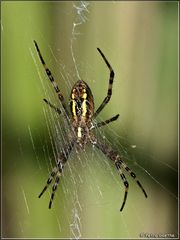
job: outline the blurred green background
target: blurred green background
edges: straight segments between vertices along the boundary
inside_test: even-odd
[[[1,29],[2,53],[1,57],[2,83],[2,219],[2,237],[59,238],[81,237],[86,238],[138,238],[141,233],[164,234],[173,234],[177,237],[178,229],[178,120],[178,2],[70,2],[2,1],[1,6]],[[130,185],[128,198],[123,212],[118,212],[123,200],[124,187],[113,165],[98,151],[90,146],[81,154],[72,153],[64,170],[64,175],[58,187],[52,209],[48,210],[49,195],[47,191],[41,199],[37,197],[46,182],[49,173],[55,163],[55,157],[66,141],[67,127],[62,118],[53,113],[41,100],[46,97],[54,104],[59,104],[38,57],[33,42],[35,38],[47,63],[64,94],[67,104],[71,88],[79,76],[88,83],[92,90],[95,100],[96,108],[101,103],[106,94],[108,82],[109,71],[96,49],[98,47],[103,51],[115,71],[115,79],[112,98],[110,102],[98,117],[99,121],[120,114],[120,119],[98,132],[99,137],[106,136],[106,140],[111,142],[112,146],[123,154],[125,161],[138,176],[149,196],[146,200],[135,183],[127,176]]]

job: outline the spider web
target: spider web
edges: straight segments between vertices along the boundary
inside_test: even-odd
[[[93,203],[86,200],[87,207],[82,199],[80,199],[80,187],[84,182],[91,183],[88,187],[92,195],[96,196],[97,199],[91,199],[96,202],[93,204],[110,207],[114,205],[105,198],[106,194],[103,194],[102,185],[98,180],[96,180],[98,172],[93,170],[93,168],[100,170],[103,165],[107,172],[110,172],[112,179],[113,179],[111,185],[120,184],[115,171],[114,172],[105,157],[103,162],[96,149],[92,148],[91,159],[89,162],[89,153],[86,149],[81,156],[71,155],[78,160],[75,164],[75,160],[68,161],[68,167],[70,174],[69,176],[64,178],[64,182],[63,188],[66,200],[71,202],[71,215],[68,221],[70,227],[71,237],[78,238],[84,237],[83,232],[83,225],[82,214],[85,209]],[[70,48],[75,74],[77,79],[81,79],[82,74],[78,72],[84,72],[84,66],[81,66],[77,58],[78,54],[76,48],[79,39],[84,35],[83,28],[89,20],[90,3],[81,1],[82,2],[72,3],[75,14],[76,12],[75,19],[72,25],[72,34],[70,42]],[[124,160],[132,159],[131,166],[136,166],[141,175],[145,175],[156,184],[167,194],[175,200],[177,200],[176,194],[160,181],[159,181],[157,177],[153,175],[148,167],[148,164],[144,164],[138,158],[138,161],[130,149],[136,150],[136,144],[131,144],[114,131],[112,126],[110,125],[106,127],[107,131],[112,132],[112,135],[116,137],[117,141],[113,141],[113,148],[118,149],[124,156]],[[55,144],[56,146],[56,152],[59,153],[59,141],[60,143],[59,135],[64,141],[61,140],[62,144],[62,149],[66,141],[67,130],[66,126],[64,133],[60,126],[49,133],[49,138],[54,139],[54,144],[52,142],[52,149]],[[51,127],[59,124],[54,122],[54,114],[48,110],[48,114],[47,125]],[[70,92],[72,85],[71,79],[76,77],[74,75],[67,76],[64,72],[64,80],[66,80],[68,92]],[[163,167],[167,167],[172,174],[176,174],[177,172],[175,168],[163,162],[157,162]],[[102,129],[98,129],[97,134],[109,144],[112,144],[107,138]],[[132,237],[127,222],[121,218],[123,226],[126,232],[127,236]],[[155,162],[158,160],[151,156],[147,156],[148,161]],[[81,168],[87,169],[88,177],[83,175]],[[143,226],[143,221],[139,216],[137,211],[136,213],[136,217]],[[69,193],[67,189],[68,181],[72,187],[73,186]],[[99,121],[103,121],[103,118],[99,118]],[[58,154],[54,154],[55,159]],[[93,181],[86,178],[90,177]],[[50,89],[48,89],[48,98]],[[53,132],[57,133],[55,137]],[[60,222],[60,221],[57,216],[57,221]],[[50,121],[50,113],[52,117]],[[124,145],[120,145],[122,141]],[[109,185],[108,188],[113,187]],[[134,206],[133,209],[135,211]]]
[[[42,102],[40,115],[43,132],[39,133],[38,129],[29,122],[26,126],[28,139],[31,146],[36,168],[31,173],[31,180],[36,179],[36,187],[29,193],[27,185],[18,178],[18,184],[20,188],[20,197],[23,201],[22,208],[22,216],[14,210],[19,226],[20,234],[17,230],[16,236],[21,237],[72,238],[76,239],[85,238],[128,238],[147,237],[150,233],[152,237],[156,236],[177,237],[178,231],[177,212],[178,202],[177,177],[178,179],[177,162],[173,161],[162,161],[161,157],[148,151],[143,141],[137,141],[134,137],[130,138],[128,132],[133,129],[128,128],[124,120],[124,116],[120,112],[120,119],[115,123],[110,124],[103,128],[95,130],[95,134],[113,148],[122,154],[124,160],[137,175],[148,195],[146,200],[137,185],[126,175],[130,186],[127,201],[123,213],[119,212],[124,194],[124,186],[113,165],[108,159],[93,146],[89,146],[80,153],[74,148],[64,168],[63,176],[60,180],[50,212],[48,208],[48,204],[51,194],[51,186],[41,199],[37,199],[37,195],[42,190],[59,154],[68,142],[68,132],[69,128],[65,119],[56,113]],[[65,17],[73,15],[68,26],[69,33],[62,35],[68,42],[69,49],[64,49],[56,43],[50,45],[45,39],[45,35],[39,27],[40,36],[46,44],[46,49],[39,46],[47,64],[64,95],[68,106],[68,98],[73,85],[79,78],[85,80],[91,88],[94,94],[96,110],[107,92],[108,76],[109,72],[101,58],[94,49],[93,55],[88,54],[92,49],[91,42],[97,41],[97,46],[106,50],[105,55],[114,68],[115,64],[115,80],[112,98],[109,105],[119,111],[119,102],[115,101],[124,89],[125,85],[120,78],[128,77],[128,67],[121,71],[116,63],[116,57],[121,53],[113,47],[112,39],[98,33],[95,29],[93,17],[98,20],[97,26],[99,31],[105,20],[104,12],[98,19],[96,11],[92,12],[95,3],[84,1],[78,2],[69,2],[71,9],[62,11]],[[36,90],[40,96],[39,99],[46,98],[54,105],[62,109],[44,71],[34,48],[30,44],[29,53],[36,70]],[[42,229],[37,233],[31,229],[30,221],[36,217],[45,224],[47,229]],[[118,113],[109,110],[108,105],[103,111],[102,115],[98,116],[97,122],[100,122]],[[23,140],[18,139],[19,149],[23,159],[25,153]],[[78,50],[86,51],[83,45],[78,46],[86,41],[90,38],[89,44],[84,44],[88,49],[85,59]],[[119,4],[116,2],[104,3],[104,8],[107,12],[108,6]],[[64,51],[70,56],[68,62],[61,57]],[[102,87],[102,94],[95,89],[100,80]],[[57,38],[64,29],[61,25]],[[143,131],[138,134],[146,138]],[[114,18],[114,25],[119,20]],[[97,34],[95,41],[92,34]],[[155,219],[157,211],[159,220]],[[47,50],[49,58],[45,57]],[[36,207],[31,203],[36,201]],[[104,41],[99,40],[98,37],[104,39]],[[37,217],[36,212],[42,217]],[[18,170],[16,165],[13,169]],[[31,198],[30,194],[36,196]],[[99,65],[95,69],[95,64]],[[96,71],[100,67],[99,73]]]

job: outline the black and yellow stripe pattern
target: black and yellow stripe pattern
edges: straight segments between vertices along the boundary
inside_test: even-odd
[[[111,98],[112,94],[112,89],[114,77],[114,72],[111,66],[105,56],[99,48],[96,48],[100,54],[105,62],[110,72],[109,78],[109,82],[107,94],[100,106],[99,106],[94,114],[94,99],[91,90],[85,81],[81,80],[78,80],[73,87],[70,96],[70,113],[67,109],[64,100],[64,98],[51,72],[48,67],[47,67],[35,40],[34,42],[38,55],[47,75],[55,90],[61,103],[62,103],[63,111],[51,104],[48,100],[44,99],[45,103],[47,104],[54,110],[59,114],[63,113],[69,123],[71,132],[69,138],[69,144],[66,145],[61,153],[58,157],[58,160],[49,177],[44,188],[39,195],[39,199],[41,197],[53,180],[54,180],[51,196],[49,204],[50,209],[54,198],[64,165],[65,164],[75,143],[81,149],[89,142],[94,145],[110,159],[114,164],[123,182],[125,189],[124,197],[122,205],[119,211],[122,211],[126,202],[127,196],[128,194],[129,184],[123,171],[125,171],[135,180],[137,184],[141,189],[147,199],[147,195],[139,180],[137,178],[135,173],[126,165],[121,156],[108,145],[101,141],[96,138],[92,132],[93,128],[98,128],[106,125],[118,119],[119,114],[104,121],[94,124],[94,120],[97,116],[104,108]]]
[[[94,102],[92,93],[90,89],[86,83],[82,80],[78,80],[74,86],[73,86],[71,94],[70,106],[70,110],[74,121],[78,121],[77,125],[79,123],[91,121],[92,117],[94,113]]]
[[[125,193],[123,202],[121,207],[120,210],[121,211],[123,210],[127,197],[129,185],[126,179],[125,175],[124,175],[122,170],[124,170],[135,180],[137,184],[141,189],[147,199],[147,194],[143,187],[142,186],[140,182],[137,178],[135,173],[132,171],[130,169],[124,162],[122,159],[122,158],[117,152],[113,150],[107,145],[106,144],[96,140],[94,145],[104,153],[108,158],[112,160],[116,167],[120,175],[122,180],[125,187]]]

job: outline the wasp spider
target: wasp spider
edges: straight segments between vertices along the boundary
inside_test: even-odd
[[[100,54],[105,62],[110,72],[109,80],[109,84],[107,94],[103,101],[97,110],[94,113],[94,99],[91,90],[87,84],[87,83],[82,80],[78,80],[73,87],[70,96],[70,112],[66,107],[63,96],[51,72],[47,66],[42,56],[39,48],[36,41],[34,42],[38,55],[47,75],[53,86],[63,107],[63,111],[51,104],[48,100],[44,99],[45,103],[46,103],[59,114],[63,114],[66,118],[68,122],[70,130],[69,144],[65,145],[63,150],[56,161],[56,165],[52,171],[47,181],[46,185],[38,197],[40,198],[53,180],[52,192],[49,204],[49,209],[51,207],[55,192],[57,188],[59,181],[64,165],[68,159],[70,153],[75,145],[82,149],[88,143],[92,144],[104,153],[106,157],[110,159],[114,164],[123,182],[125,189],[124,197],[122,205],[119,211],[122,211],[124,207],[127,197],[129,185],[127,180],[123,172],[125,170],[136,182],[143,192],[147,199],[147,195],[139,180],[137,178],[135,173],[131,171],[129,167],[125,163],[122,159],[121,155],[117,152],[112,149],[111,147],[95,137],[92,130],[106,125],[118,119],[119,114],[105,121],[94,124],[93,121],[104,108],[111,98],[112,94],[112,88],[114,76],[114,72],[111,66],[105,56],[99,48],[96,48]]]

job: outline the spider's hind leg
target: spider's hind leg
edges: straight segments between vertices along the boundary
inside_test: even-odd
[[[122,205],[120,209],[120,211],[122,211],[126,202],[127,197],[128,193],[129,184],[126,178],[121,169],[121,167],[119,163],[117,163],[119,162],[115,163],[115,165],[120,175],[122,180],[125,187],[124,199]]]
[[[55,190],[56,192],[57,188],[61,174],[59,171],[58,171],[56,175],[55,181],[52,187],[52,192],[49,204],[49,210],[51,208],[52,202],[54,198]]]
[[[132,171],[130,169],[122,160],[119,160],[121,165],[123,168],[124,169],[126,170],[131,177],[135,180],[137,184],[141,189],[147,199],[147,194],[145,190],[140,182],[137,178],[136,174]]]
[[[74,145],[74,139],[73,139],[66,145],[65,145],[64,149],[59,156],[56,165],[53,169],[50,176],[47,181],[46,185],[42,191],[39,195],[38,197],[40,198],[47,189],[48,187],[51,183],[54,177],[54,183],[52,187],[52,191],[51,196],[49,203],[49,209],[50,209],[54,198],[55,192],[56,192],[60,177],[61,176],[64,165],[66,162],[72,149]]]
[[[42,191],[39,195],[38,197],[40,198],[47,189],[50,184],[51,184],[52,180],[57,173],[58,171],[57,167],[54,167],[53,171],[51,173],[50,177],[49,177],[45,186]]]
[[[55,181],[52,187],[52,192],[49,204],[49,209],[51,208],[52,202],[54,198],[55,192],[56,192],[59,181],[61,175],[62,169],[57,169],[59,168],[55,167],[52,172],[50,176],[47,181],[47,183],[43,190],[42,191],[39,195],[38,197],[40,198],[47,189],[48,187],[51,183],[54,177]]]
[[[117,169],[123,181],[125,187],[125,191],[124,200],[121,208],[120,211],[122,211],[126,201],[128,190],[129,185],[127,181],[125,176],[122,171],[123,169],[127,171],[130,176],[135,180],[137,184],[141,189],[147,199],[147,194],[142,186],[140,182],[137,178],[135,173],[131,171],[129,167],[125,164],[120,155],[109,146],[102,141],[100,141],[96,138],[93,136],[91,140],[91,143],[94,145],[105,154],[107,158],[109,158],[113,162]]]

